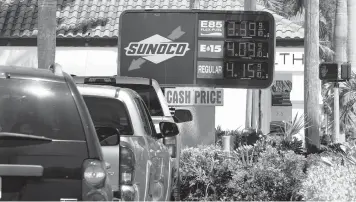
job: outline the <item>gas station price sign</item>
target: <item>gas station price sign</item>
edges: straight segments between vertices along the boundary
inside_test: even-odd
[[[148,10],[125,10],[120,17],[120,31],[119,46],[120,76],[143,77],[155,79],[162,85],[211,87],[224,88],[263,89],[272,85],[274,74],[276,36],[274,16],[270,13],[263,11],[228,11],[206,10],[185,10],[152,9]]]
[[[214,84],[218,87],[245,88],[250,88],[261,89],[269,87],[273,81],[274,70],[275,38],[275,24],[273,16],[267,12],[248,11],[226,12],[224,14],[217,12],[207,13],[199,13],[198,17],[199,21],[198,45],[203,45],[211,46],[211,50],[220,50],[215,47],[219,44],[222,48],[220,53],[204,54],[199,54],[202,49],[198,46],[198,56],[197,75],[196,80],[199,85],[206,85],[210,86]],[[216,34],[219,32],[217,28],[220,24],[220,35]],[[202,28],[206,23],[207,29]],[[213,33],[207,33],[209,29]],[[218,68],[222,71],[217,71]],[[205,65],[198,65],[203,63]],[[216,45],[213,47],[210,45]]]

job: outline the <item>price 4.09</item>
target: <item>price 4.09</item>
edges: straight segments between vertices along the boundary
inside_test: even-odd
[[[224,65],[224,76],[225,78],[238,79],[254,79],[261,80],[268,79],[268,64],[266,63],[259,63],[239,62],[225,62]]]

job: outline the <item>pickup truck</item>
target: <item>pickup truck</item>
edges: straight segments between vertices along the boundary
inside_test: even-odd
[[[143,100],[148,109],[154,124],[157,133],[160,134],[161,132],[159,125],[161,121],[176,123],[180,123],[192,121],[193,117],[189,110],[181,109],[176,110],[173,117],[170,111],[160,86],[156,80],[147,78],[114,76],[102,77],[95,76],[85,77],[72,75],[77,85],[78,84],[101,85],[107,85],[131,89],[137,92]],[[171,157],[173,173],[171,200],[178,201],[180,200],[180,184],[179,165],[181,146],[181,133],[173,137],[165,137],[156,141],[161,141],[169,150]]]
[[[125,201],[169,201],[171,196],[172,172],[172,163],[168,149],[158,140],[165,137],[175,137],[179,132],[178,128],[175,123],[162,121],[158,124],[163,132],[161,134],[157,134],[148,110],[141,97],[134,91],[130,89],[110,86],[106,86],[79,84],[78,88],[86,103],[98,135],[103,152],[105,161],[110,164],[109,171],[109,175],[115,198]]]

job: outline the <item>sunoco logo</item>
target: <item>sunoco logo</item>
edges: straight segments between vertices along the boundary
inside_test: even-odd
[[[157,34],[138,42],[131,42],[125,49],[127,56],[139,56],[142,58],[135,60],[133,60],[129,68],[129,70],[137,69],[147,60],[152,62],[156,64],[160,63],[176,56],[184,56],[189,49],[189,44],[182,42],[173,42],[177,39],[182,36],[185,32],[182,31],[180,27],[177,27],[167,38]],[[143,58],[144,60],[140,59]]]
[[[162,55],[184,56],[183,55],[189,50],[188,46],[190,45],[187,43],[158,43],[154,44],[144,43],[139,42],[137,43],[130,43],[127,49],[126,50],[126,55],[129,56],[143,56]]]

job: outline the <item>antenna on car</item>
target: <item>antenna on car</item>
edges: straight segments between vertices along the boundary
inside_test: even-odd
[[[56,75],[60,75],[61,76],[63,75],[62,66],[57,63],[53,63],[55,64],[50,65],[49,70]]]

